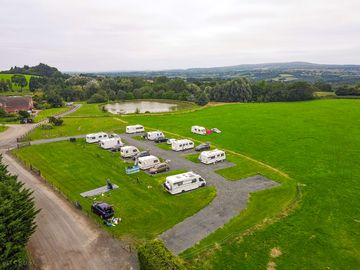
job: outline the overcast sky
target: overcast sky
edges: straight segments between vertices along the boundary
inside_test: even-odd
[[[320,63],[349,64],[360,64],[360,0],[154,0],[24,0],[1,0],[0,69],[7,69],[12,66],[33,65],[43,62],[56,67],[63,71],[98,71],[160,69],[219,66],[254,63],[297,61],[306,61]]]

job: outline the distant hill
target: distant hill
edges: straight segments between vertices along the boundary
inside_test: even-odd
[[[312,82],[320,80],[335,83],[358,83],[360,80],[360,65],[336,65],[316,64],[304,62],[289,62],[287,63],[278,63],[248,64],[222,67],[202,68],[178,69],[171,70],[149,71],[133,71],[125,72],[121,71],[117,72],[105,72],[91,73],[91,75],[95,75],[133,77],[150,77],[165,76],[172,77],[195,78],[231,78],[240,76],[244,76],[254,80],[268,80],[281,81],[304,80]]]
[[[56,73],[59,73],[58,69],[54,67],[52,67],[42,63],[32,67],[25,65],[22,67],[11,67],[10,70],[4,71],[0,72],[2,73],[7,74],[25,74],[30,75],[45,76],[47,77],[52,76]]]

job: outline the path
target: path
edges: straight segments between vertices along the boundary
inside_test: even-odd
[[[125,249],[122,242],[109,236],[102,228],[98,226],[49,187],[41,180],[22,167],[15,159],[5,153],[5,150],[16,145],[16,138],[21,136],[33,128],[33,125],[12,125],[4,132],[0,133],[0,151],[3,155],[4,162],[8,165],[8,169],[11,174],[18,175],[18,179],[24,183],[26,187],[30,188],[34,191],[33,195],[35,200],[36,207],[42,209],[36,218],[37,226],[37,230],[32,236],[28,244],[35,265],[42,269],[69,269],[73,270],[96,269],[117,269],[138,269],[136,256]]]

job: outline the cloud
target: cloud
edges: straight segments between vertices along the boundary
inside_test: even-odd
[[[75,0],[52,1],[46,0],[3,0],[0,19],[2,30],[0,42],[1,69],[15,65],[32,64],[44,62],[58,67],[62,70],[88,71],[105,70],[161,69],[227,65],[250,63],[299,60],[326,63],[347,63],[360,64],[360,18],[357,14],[360,4],[358,0],[319,0],[315,1],[305,0],[221,0],[173,1],[159,0],[155,1],[137,0]]]

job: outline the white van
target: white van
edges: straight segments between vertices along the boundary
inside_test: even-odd
[[[172,142],[171,146],[173,151],[181,151],[190,149],[194,148],[194,144],[191,140],[185,139],[181,139],[183,140],[177,140]]]
[[[153,140],[151,141],[158,139],[156,138],[165,137],[163,133],[164,132],[158,131],[150,131],[152,132],[147,132],[146,134],[146,138],[149,140]]]
[[[152,168],[157,164],[161,162],[160,161],[156,156],[150,155],[148,156],[146,156],[138,158],[138,163],[137,163],[140,169],[145,170]]]
[[[206,135],[207,132],[205,127],[197,126],[192,126],[191,128],[191,132],[197,134],[202,135]]]
[[[138,152],[139,154],[139,152],[138,148],[137,148],[133,146],[123,146],[120,151],[121,157],[125,158],[129,158],[135,156]]]
[[[225,161],[226,157],[226,156],[225,152],[221,150],[216,149],[214,150],[201,152],[198,158],[200,161],[201,162],[205,164],[212,164],[218,162]]]
[[[101,141],[99,140],[107,139],[109,137],[107,133],[101,132],[97,133],[89,134],[86,135],[86,142],[89,143],[95,143]]]
[[[142,125],[136,124],[137,125],[132,125],[126,126],[126,133],[131,134],[143,132],[145,131],[144,127]]]
[[[194,173],[195,172],[187,172],[180,174],[166,177],[166,182],[165,180],[164,186],[168,192],[172,194],[176,194],[191,190],[196,189],[200,187],[204,187],[206,185],[206,181],[199,175]]]
[[[120,137],[112,137],[114,138],[103,139],[105,140],[100,140],[99,145],[104,149],[111,149],[117,147],[121,147],[125,144],[121,141]]]

